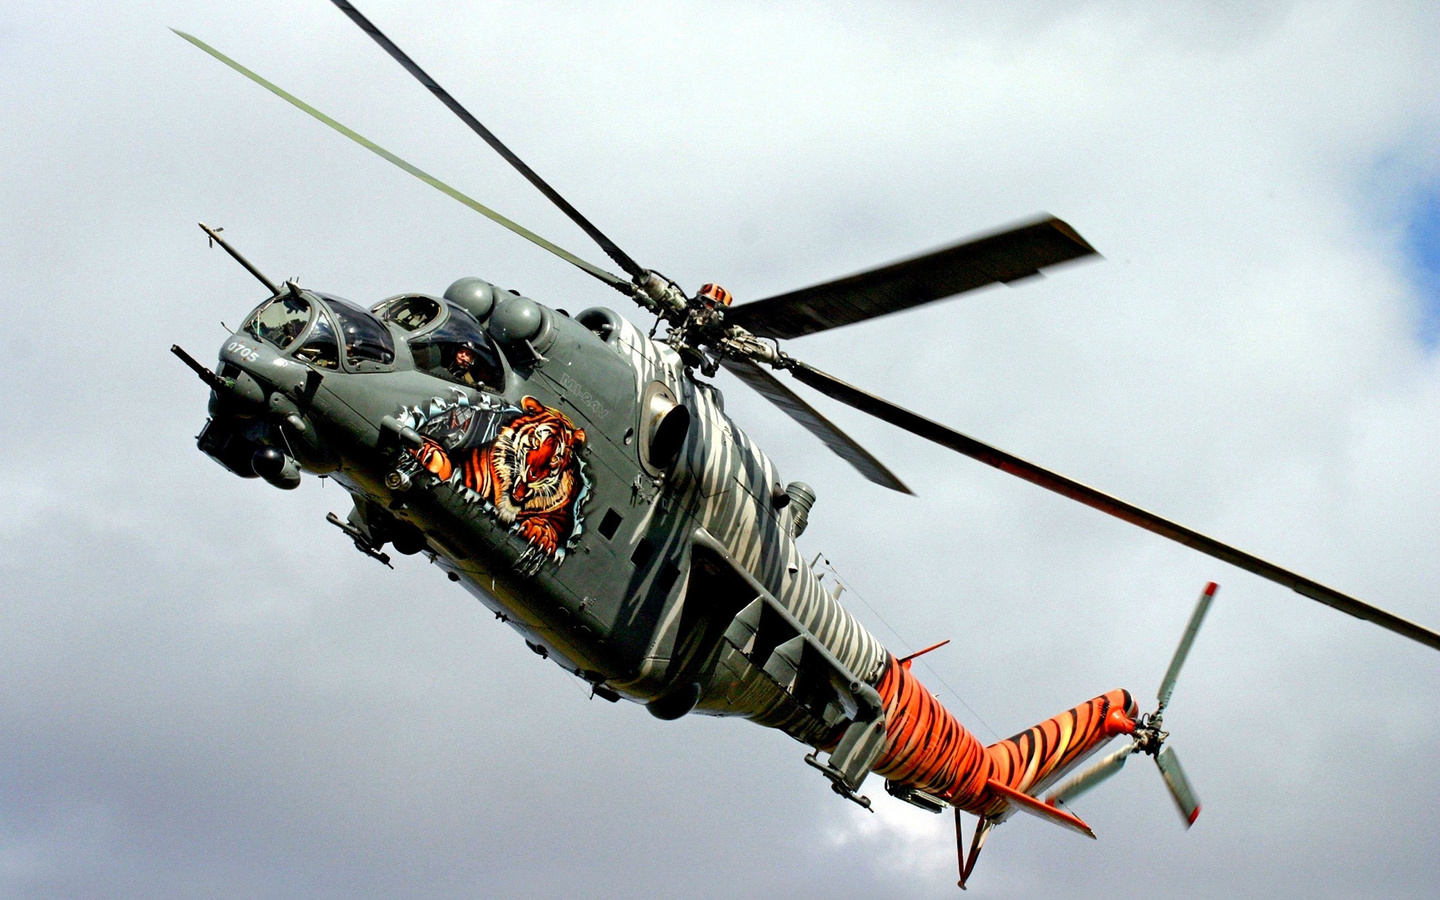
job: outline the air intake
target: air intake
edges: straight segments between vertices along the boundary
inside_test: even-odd
[[[799,481],[790,483],[784,491],[790,499],[789,508],[791,515],[791,532],[794,537],[799,537],[804,531],[808,523],[808,514],[816,499],[816,495],[813,489],[808,485]]]

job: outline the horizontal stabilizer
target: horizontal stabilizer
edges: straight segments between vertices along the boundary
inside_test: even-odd
[[[1011,788],[996,780],[989,779],[986,786],[988,790],[1005,799],[1014,808],[1046,820],[1094,839],[1097,838],[1088,824],[1076,816],[1029,795]]]

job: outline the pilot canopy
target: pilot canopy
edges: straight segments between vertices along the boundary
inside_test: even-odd
[[[335,370],[341,367],[342,349],[346,369],[359,372],[389,369],[395,360],[394,340],[385,325],[370,313],[338,297],[312,292],[290,292],[271,299],[256,309],[242,326],[243,331],[284,351],[296,347],[291,356],[318,368]]]
[[[391,371],[395,361],[395,331],[407,340],[416,370],[462,385],[500,391],[505,385],[505,371],[498,349],[476,317],[453,303],[425,295],[403,295],[382,301],[370,312],[332,295],[306,291],[289,292],[266,301],[247,318],[242,331],[317,369],[357,372]]]
[[[423,295],[406,295],[385,300],[374,308],[381,319],[410,334],[408,342],[416,369],[439,378],[474,387],[502,390],[505,382],[503,365],[492,341],[478,320],[459,306],[436,298]]]

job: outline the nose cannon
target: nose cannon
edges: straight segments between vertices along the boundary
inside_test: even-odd
[[[303,366],[275,364],[279,357],[262,345],[255,346],[238,334],[222,348],[219,372],[210,370],[177,345],[171,349],[211,389],[210,418],[196,440],[200,449],[231,472],[244,478],[260,478],[279,489],[292,490],[300,484],[302,466],[318,471],[334,469],[313,427],[296,400],[308,400],[318,386],[319,374]]]

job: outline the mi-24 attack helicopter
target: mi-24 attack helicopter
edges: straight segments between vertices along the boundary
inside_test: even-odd
[[[780,342],[913,307],[997,282],[1010,283],[1096,251],[1062,220],[1045,218],[846,278],[734,307],[727,291],[710,283],[693,293],[636,262],[579,213],[346,0],[333,2],[596,241],[629,278],[600,269],[523,228],[381,148],[188,34],[180,36],[341,133],[624,294],[658,319],[649,335],[607,308],[569,315],[475,277],[460,278],[441,296],[405,293],[364,309],[336,296],[271,281],[207,226],[201,227],[265,285],[270,295],[224,344],[216,372],[173,348],[213,391],[199,447],[232,472],[290,490],[307,470],[343,484],[355,502],[346,520],[330,517],[363,552],[389,564],[385,544],[402,554],[425,553],[523,636],[532,649],[588,682],[599,697],[637,701],[662,720],[694,712],[749,718],[815,748],[805,758],[843,796],[869,807],[859,790],[871,771],[882,775],[888,793],[930,812],[954,809],[959,849],[962,810],[979,817],[970,848],[959,857],[962,888],[992,827],[1019,811],[1095,836],[1063,803],[1117,771],[1133,753],[1152,755],[1187,825],[1201,808],[1169,746],[1162,715],[1216,586],[1207,586],[1160,686],[1156,711],[1144,715],[1128,691],[1107,692],[1007,740],[984,746],[910,673],[911,657],[897,659],[826,591],[796,546],[816,494],[801,482],[783,485],[775,466],[725,413],[720,392],[701,378],[725,368],[774,403],[874,483],[908,493],[896,475],[768,371],[784,371],[814,390],[920,436],[1440,650],[1439,634],[948,428],[817,370],[781,349]],[[1117,751],[1075,774],[1102,745],[1123,734],[1130,739]]]

